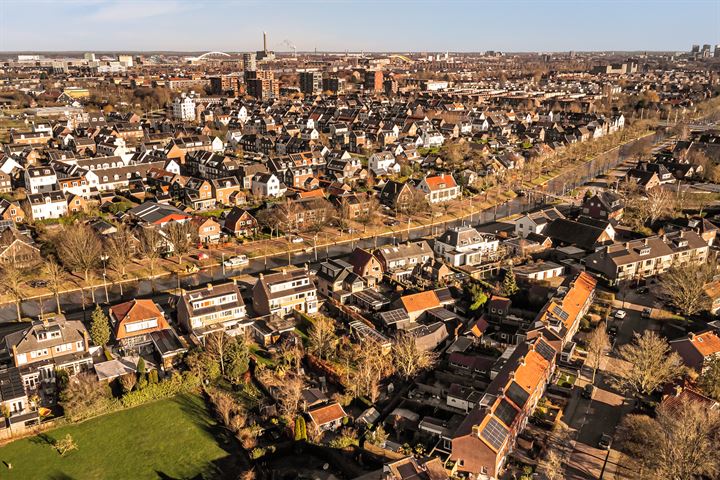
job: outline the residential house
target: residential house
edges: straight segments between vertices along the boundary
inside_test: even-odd
[[[6,349],[10,354],[13,365],[18,368],[27,392],[32,393],[40,389],[45,393],[53,393],[57,370],[65,370],[72,375],[92,367],[93,361],[89,351],[89,335],[81,320],[67,320],[64,315],[52,314],[44,316],[41,320],[26,323],[23,328],[6,335],[4,340]]]
[[[320,264],[315,279],[319,293],[340,303],[347,303],[349,299],[352,295],[365,289],[366,285],[364,278],[354,273],[353,266],[345,261],[338,259],[328,259]]]
[[[452,174],[442,174],[434,176],[427,176],[418,184],[417,188],[425,194],[427,199],[430,204],[434,204],[451,201],[461,196],[461,189],[457,184]]]
[[[370,284],[380,283],[382,281],[383,269],[379,260],[370,252],[364,249],[357,247],[351,254],[348,263],[353,266],[353,272],[366,280]]]
[[[34,243],[31,237],[19,231],[13,227],[4,228],[0,233],[0,264],[10,264],[22,267],[28,267],[40,261],[41,259],[40,249]]]
[[[152,351],[153,347],[151,333],[171,328],[163,312],[153,300],[147,299],[136,299],[112,306],[109,310],[109,317],[112,325],[115,338],[126,352],[141,353]]]
[[[542,234],[549,223],[558,218],[566,218],[554,207],[548,208],[526,214],[514,221],[515,229],[515,234],[525,239],[530,233],[538,234]]]
[[[257,173],[252,179],[251,191],[253,196],[261,198],[272,197],[276,198],[282,196],[286,192],[287,188],[279,179],[275,174],[269,173]]]
[[[233,207],[233,209],[225,216],[224,229],[236,237],[252,237],[258,234],[259,225],[255,217],[246,210],[238,207]]]
[[[201,243],[215,243],[219,242],[222,236],[222,226],[212,217],[195,216],[191,221],[197,230],[198,234],[198,238]]]
[[[720,358],[720,338],[712,329],[701,333],[690,333],[685,337],[670,341],[670,347],[679,354],[686,366],[700,373],[708,366],[709,361],[715,358]]]
[[[342,424],[343,419],[348,415],[337,401],[327,405],[316,407],[309,409],[307,413],[311,421],[310,427],[319,432],[330,431],[337,430]]]
[[[622,198],[617,193],[609,191],[602,191],[585,198],[582,207],[582,213],[596,219],[607,220],[619,220],[622,216],[624,212],[624,207]]]
[[[189,333],[202,342],[207,334],[218,332],[224,332],[232,336],[244,333],[245,329],[248,325],[246,307],[236,284],[231,282],[216,285],[208,284],[207,286],[183,292],[178,300],[177,311],[178,323]]]
[[[470,226],[459,226],[452,227],[435,240],[434,247],[434,252],[447,263],[455,267],[464,266],[474,266],[492,259],[498,251],[499,241],[494,235],[485,234],[481,234],[474,228]]]
[[[261,274],[253,289],[253,305],[256,313],[263,315],[276,315],[284,317],[296,310],[310,314],[318,312],[317,290],[313,282],[310,278],[308,269],[284,269],[280,272],[265,275]]]
[[[57,189],[57,176],[52,167],[46,166],[39,167],[30,167],[25,170],[25,183],[26,189],[30,194],[48,193]]]
[[[32,221],[60,218],[68,214],[68,206],[66,198],[62,191],[57,190],[51,192],[31,194],[27,195],[26,203],[29,208]]]
[[[26,217],[25,212],[21,206],[19,202],[14,201],[10,201],[6,199],[0,199],[0,220],[12,221],[16,224],[24,222]]]
[[[401,280],[405,279],[411,275],[417,266],[422,266],[433,258],[433,253],[426,241],[420,241],[418,242],[411,242],[395,246],[390,246],[382,247],[376,250],[375,255],[382,267],[384,273],[397,280]]]

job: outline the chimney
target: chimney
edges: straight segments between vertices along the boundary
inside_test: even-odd
[[[644,245],[647,246],[648,246],[649,242],[649,240],[650,239],[646,238],[644,240]]]
[[[259,279],[261,282],[264,278],[264,275],[265,274],[261,273],[259,275]]]
[[[210,283],[208,283],[207,286],[207,290],[210,292],[214,291],[213,290],[213,285]]]
[[[682,385],[675,385],[674,390],[675,388],[675,395],[676,397],[680,395],[682,393],[683,389]]]
[[[286,275],[287,273],[287,268],[283,267],[281,271],[282,271],[282,275]]]
[[[692,341],[694,341],[695,337],[695,334],[692,332],[691,331],[688,335],[688,338]]]
[[[265,32],[263,32],[263,51],[266,52],[267,52],[267,33]]]
[[[630,244],[629,242],[625,242],[624,246],[626,250],[629,250],[630,248]]]

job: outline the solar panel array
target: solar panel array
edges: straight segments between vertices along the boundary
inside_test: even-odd
[[[501,401],[495,409],[494,413],[506,426],[511,426],[517,416],[519,412],[506,400],[502,399]]]
[[[491,417],[480,435],[497,451],[501,448],[508,434],[508,429],[504,426],[496,419]]]
[[[521,408],[523,408],[529,397],[529,394],[524,390],[515,382],[513,381],[508,388],[505,393],[508,398],[516,405]]]
[[[552,361],[555,356],[556,352],[551,346],[541,339],[536,342],[535,346],[535,350],[545,359],[549,362]]]
[[[560,306],[555,306],[552,311],[553,314],[559,317],[564,321],[568,319],[569,318],[569,314],[563,310]]]

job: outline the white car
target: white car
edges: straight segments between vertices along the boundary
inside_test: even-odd
[[[304,242],[304,239],[302,237],[296,236],[291,239],[291,242],[295,244],[302,243]]]
[[[626,311],[624,310],[617,310],[615,313],[615,318],[622,319],[624,319],[626,316]]]
[[[240,255],[238,256],[230,257],[224,261],[224,265],[231,268],[236,267],[247,265],[250,261],[246,255]]]

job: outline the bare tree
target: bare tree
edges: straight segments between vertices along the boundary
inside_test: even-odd
[[[642,468],[641,477],[655,479],[675,479],[716,478],[720,472],[720,457],[716,454],[720,446],[720,412],[710,408],[704,402],[688,401],[660,405],[655,419],[642,415],[629,415],[623,419],[618,431],[621,441],[620,445],[631,457],[639,460]]]
[[[138,252],[142,259],[146,261],[149,269],[151,280],[154,280],[156,266],[161,257],[163,249],[164,239],[157,229],[153,228],[143,228],[140,237],[140,241],[138,247]],[[153,284],[154,289],[154,281]]]
[[[280,404],[282,413],[290,417],[294,416],[298,409],[302,398],[302,392],[305,388],[305,381],[300,375],[293,375],[283,381],[281,387],[277,389],[278,393],[278,397],[277,399]]]
[[[715,266],[708,264],[700,266],[690,264],[673,266],[671,269],[660,277],[662,287],[671,304],[678,308],[685,315],[690,316],[701,311],[709,306],[709,298],[705,292],[705,285],[711,281],[714,275],[716,270]]]
[[[191,223],[187,222],[182,223],[178,222],[171,222],[164,230],[167,236],[167,238],[173,249],[173,253],[178,259],[178,265],[182,265],[182,260],[184,256],[188,254],[192,245],[196,233]]]
[[[260,211],[259,211],[256,217],[257,220],[260,225],[270,230],[270,234],[272,239],[273,233],[277,231],[278,237],[280,228],[283,224],[283,221],[279,213],[277,208],[266,208]]]
[[[647,199],[644,205],[647,210],[647,214],[651,222],[654,223],[659,219],[669,214],[674,210],[675,200],[672,193],[659,187],[651,190],[647,193]]]
[[[617,381],[619,387],[631,393],[649,395],[666,383],[676,379],[685,371],[680,357],[676,352],[672,352],[667,342],[652,331],[647,330],[641,335],[636,333],[633,342],[622,346],[618,351],[619,357],[623,360]]]
[[[597,369],[600,367],[600,362],[604,355],[604,353],[610,346],[610,342],[604,322],[601,322],[593,331],[589,336],[587,345],[588,355],[588,360],[593,370],[592,382],[594,383]]]
[[[417,347],[416,339],[413,335],[407,334],[400,334],[393,346],[392,355],[395,368],[400,375],[407,380],[411,379],[421,372],[430,369],[435,364],[437,357],[434,352],[422,350]]]
[[[335,322],[331,319],[323,316],[319,316],[313,319],[313,323],[308,332],[309,340],[309,350],[321,359],[326,359],[335,352],[337,342],[336,327]]]
[[[106,251],[111,266],[123,280],[126,276],[127,265],[132,261],[134,254],[134,250],[133,245],[134,239],[130,231],[126,226],[121,224],[113,235],[110,236],[106,244]],[[123,291],[122,282],[119,282],[121,296]]]
[[[23,271],[12,263],[5,263],[0,270],[0,285],[5,293],[11,297],[16,307],[16,318],[18,322],[22,320],[21,308],[21,304],[25,296],[23,286],[24,276]]]
[[[230,337],[223,331],[216,332],[213,332],[205,336],[205,349],[209,356],[220,365],[220,370],[222,375],[225,376],[225,356],[226,350],[230,341]]]
[[[73,271],[82,273],[86,286],[89,286],[91,273],[98,264],[100,260],[102,252],[102,244],[98,237],[92,229],[86,225],[75,225],[70,228],[65,228],[60,238],[57,246],[59,256],[65,266]],[[94,290],[92,293],[94,302]]]
[[[62,287],[62,284],[65,279],[66,274],[64,269],[56,260],[54,256],[49,256],[45,261],[43,265],[43,270],[44,274],[48,280],[48,286],[55,298],[57,310],[57,314],[61,314],[61,310],[59,293]]]

